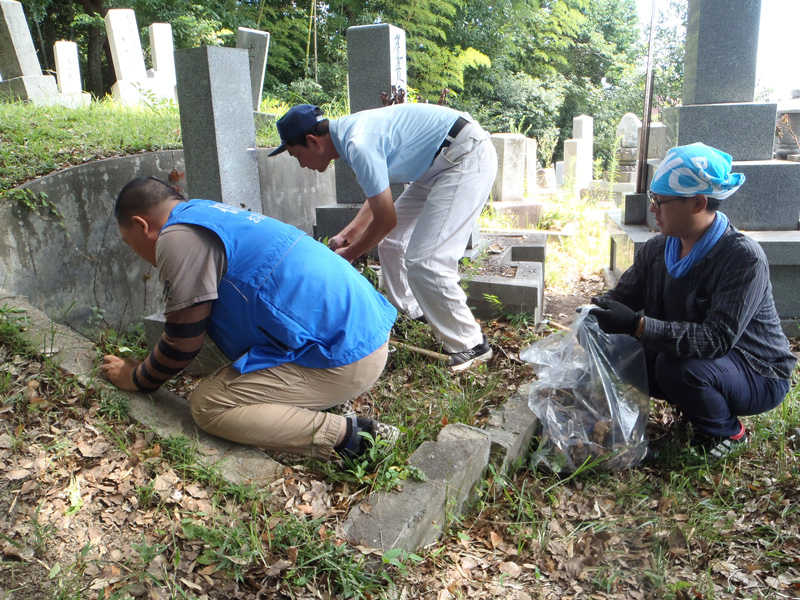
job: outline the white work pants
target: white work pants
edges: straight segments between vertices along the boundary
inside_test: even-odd
[[[459,133],[451,145],[440,152],[427,172],[418,180],[410,184],[395,203],[398,224],[377,247],[388,299],[399,310],[413,319],[424,314],[437,338],[447,352],[461,352],[482,343],[482,332],[466,303],[466,295],[459,284],[458,265],[475,224],[488,197],[497,172],[497,155],[488,133],[475,123],[469,123]]]

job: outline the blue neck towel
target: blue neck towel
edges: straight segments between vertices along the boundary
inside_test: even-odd
[[[724,213],[717,211],[715,220],[703,236],[692,248],[689,254],[681,260],[681,242],[680,238],[669,236],[665,248],[665,261],[668,271],[673,278],[681,278],[686,275],[691,268],[708,254],[727,229],[729,221]]]

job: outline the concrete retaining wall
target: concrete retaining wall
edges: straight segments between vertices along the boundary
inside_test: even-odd
[[[183,173],[183,152],[176,149],[97,161],[74,167],[37,179],[20,186],[37,194],[45,193],[59,213],[33,209],[11,196],[0,203],[0,296],[20,296],[58,322],[63,323],[90,337],[99,329],[123,330],[162,308],[156,270],[133,253],[121,239],[112,215],[114,201],[119,190],[132,178],[153,176],[166,181],[172,171]],[[315,207],[334,203],[335,180],[332,168],[323,174],[301,169],[293,158],[285,154],[266,160],[269,149],[258,149],[263,213],[313,233]],[[185,190],[185,179],[177,181]]]

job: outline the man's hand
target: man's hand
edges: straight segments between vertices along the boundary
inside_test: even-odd
[[[331,250],[336,251],[342,248],[349,246],[349,242],[343,235],[339,234],[329,239],[328,246]]]
[[[132,391],[139,391],[133,382],[132,373],[142,362],[134,358],[122,358],[112,355],[107,355],[103,357],[103,363],[100,368],[102,375],[108,379],[111,383],[121,390]]]
[[[634,336],[636,332],[642,317],[631,309],[617,301],[607,300],[597,297],[593,297],[590,302],[597,307],[590,309],[589,313],[596,317],[600,329],[609,334],[626,334]]]

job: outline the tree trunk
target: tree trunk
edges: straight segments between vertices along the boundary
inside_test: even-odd
[[[107,92],[103,75],[102,60],[106,38],[105,32],[95,27],[89,27],[88,32],[87,59],[86,90],[93,94],[96,98],[102,98]]]
[[[109,67],[112,63],[110,48],[107,42],[107,35],[104,27],[89,27],[88,32],[86,89],[99,99],[109,92],[113,82],[108,75]],[[98,15],[104,18],[108,9],[103,6],[105,0],[77,0],[78,4],[83,8],[87,15]],[[107,63],[104,68],[103,61],[104,55]]]

